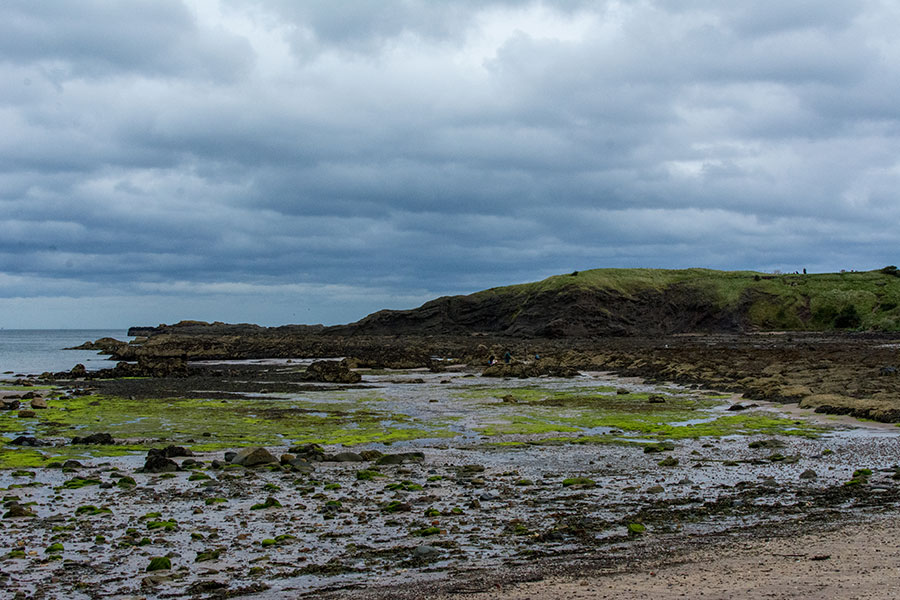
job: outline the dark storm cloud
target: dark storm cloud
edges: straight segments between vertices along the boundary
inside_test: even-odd
[[[6,2],[0,10],[0,210],[0,314],[13,315],[0,325],[40,324],[41,312],[95,314],[121,324],[186,317],[263,322],[352,320],[383,306],[410,306],[438,294],[455,293],[598,266],[635,266],[837,270],[896,264],[900,136],[898,12],[890,2],[609,2],[472,1],[244,2],[224,0],[94,2]]]

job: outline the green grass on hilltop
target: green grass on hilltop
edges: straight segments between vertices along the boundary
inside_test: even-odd
[[[893,331],[900,330],[900,279],[890,267],[874,271],[812,274],[773,274],[749,271],[720,271],[696,268],[679,270],[649,269],[597,269],[555,276],[536,282],[488,289],[472,296],[479,297],[510,294],[524,298],[547,292],[574,290],[601,290],[635,298],[641,294],[689,289],[712,308],[734,310],[745,314],[747,322],[760,329],[805,330],[851,329]]]

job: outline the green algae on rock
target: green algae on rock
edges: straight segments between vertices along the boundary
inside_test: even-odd
[[[160,570],[168,570],[172,568],[171,561],[168,557],[152,557],[146,571],[150,572]]]

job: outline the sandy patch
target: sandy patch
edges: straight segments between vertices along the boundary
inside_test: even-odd
[[[887,519],[880,519],[863,524],[847,526],[835,531],[785,538],[742,541],[732,546],[701,549],[683,556],[643,565],[625,573],[596,573],[579,578],[556,578],[465,596],[467,600],[551,600],[561,599],[606,600],[662,600],[692,598],[711,600],[742,599],[850,599],[885,600],[897,598],[900,581],[900,523]],[[440,598],[460,598],[455,595]]]

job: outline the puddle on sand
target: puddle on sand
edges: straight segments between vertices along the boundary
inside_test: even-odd
[[[484,426],[514,422],[518,416],[565,424],[603,410],[579,403],[582,396],[615,399],[617,389],[637,394],[657,393],[656,387],[594,374],[570,380],[493,380],[417,372],[404,384],[400,374],[365,375],[366,389],[283,394],[285,406],[320,407],[319,416],[336,406],[407,416],[417,422],[438,423],[457,436],[354,446],[350,450],[423,451],[425,462],[378,466],[371,463],[316,463],[313,474],[240,468],[212,469],[209,461],[222,458],[221,452],[195,456],[202,468],[165,475],[135,473],[144,455],[85,460],[87,467],[66,473],[56,469],[27,469],[35,475],[0,471],[7,503],[15,498],[38,516],[0,521],[3,556],[20,549],[26,556],[3,561],[7,589],[46,597],[93,598],[91,590],[102,589],[107,597],[186,598],[221,589],[247,597],[293,598],[325,589],[444,577],[466,569],[527,562],[543,556],[569,556],[606,551],[613,545],[629,544],[627,523],[643,522],[649,535],[691,535],[813,516],[818,512],[853,507],[866,500],[856,496],[822,499],[832,489],[840,490],[860,466],[874,471],[868,484],[888,504],[897,502],[896,481],[892,479],[898,428],[837,429],[812,437],[766,434],[676,439],[672,450],[649,454],[641,444],[659,442],[661,437],[604,426],[582,427],[573,432],[485,435]],[[700,426],[718,417],[731,398],[711,401],[699,392],[666,386],[666,398],[684,395],[683,409],[696,397],[699,417],[685,420]],[[173,569],[148,574],[146,569],[153,556],[169,556]],[[774,438],[785,444],[777,448],[749,448],[749,442]],[[524,400],[510,403],[493,396],[494,390],[510,390]],[[578,443],[578,436],[616,437],[616,443]],[[62,486],[76,477],[100,481],[74,490]],[[542,404],[544,397],[559,394],[564,407]],[[134,488],[117,485],[123,474],[135,478]],[[272,496],[281,507],[252,508]],[[748,413],[771,415],[780,407],[765,406]],[[172,523],[170,529],[149,527],[152,520]],[[534,443],[555,435],[560,445]],[[56,541],[64,546],[58,553],[45,551]],[[386,416],[384,427],[405,426]],[[110,509],[91,515],[85,506]],[[814,480],[800,477],[815,470]],[[329,446],[330,453],[349,449]],[[647,398],[635,397],[643,409]]]

